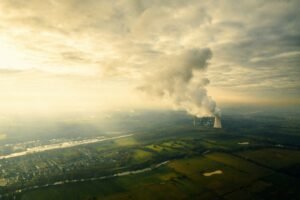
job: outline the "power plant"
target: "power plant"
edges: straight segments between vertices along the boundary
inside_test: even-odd
[[[214,124],[214,128],[222,128],[220,116],[215,116]]]
[[[195,117],[193,119],[193,126],[196,127],[209,127],[218,128],[222,128],[221,121],[221,120],[220,116],[216,116],[214,117],[203,117],[199,118]]]

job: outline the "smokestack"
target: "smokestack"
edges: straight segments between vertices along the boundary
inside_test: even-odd
[[[194,117],[193,124],[194,127],[196,127],[196,117]]]
[[[220,116],[215,116],[214,124],[214,128],[222,128]]]

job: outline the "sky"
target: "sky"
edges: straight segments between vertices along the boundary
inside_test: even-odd
[[[76,111],[85,111],[151,108],[160,109],[170,108],[183,109],[194,115],[219,114],[219,108],[226,104],[239,104],[298,105],[300,101],[300,16],[299,12],[300,2],[296,0],[253,0],[249,1],[221,0],[200,1],[196,0],[121,0],[117,1],[97,0],[1,0],[0,5],[0,107],[1,113],[18,113]]]

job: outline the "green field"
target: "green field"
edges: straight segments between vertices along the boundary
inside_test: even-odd
[[[258,163],[265,166],[278,169],[284,168],[300,162],[300,151],[281,149],[267,148],[269,149],[258,150],[252,151],[246,151],[239,153],[239,155],[245,158]]]
[[[273,190],[278,190],[280,195],[281,184],[274,180],[280,179],[284,189],[288,188],[288,182],[296,183],[293,187],[289,187],[289,197],[298,197],[300,193],[294,188],[299,185],[298,179],[278,169],[286,169],[300,163],[299,151],[286,150],[278,148],[229,152],[223,151],[212,151],[202,155],[195,151],[195,147],[201,148],[202,143],[193,141],[184,137],[179,140],[175,139],[160,142],[158,141],[154,144],[144,144],[132,139],[115,142],[117,144],[121,142],[123,147],[129,148],[130,156],[132,159],[131,163],[155,163],[155,160],[164,157],[170,160],[168,164],[144,173],[106,179],[101,181],[90,181],[79,183],[72,183],[28,191],[18,197],[23,200],[48,199],[142,199],[189,199],[193,198],[200,199],[249,199],[266,197],[268,198],[274,196]],[[207,172],[212,172],[219,169],[223,173],[210,176],[202,175]],[[180,151],[185,151],[183,158],[172,158],[172,155],[176,154]],[[106,153],[107,157],[113,156],[113,150],[111,155]]]
[[[278,182],[274,183],[276,179],[286,182],[294,181],[296,187],[299,183],[295,183],[295,178],[279,173],[268,168],[262,167],[227,153],[211,153],[204,156],[195,156],[187,158],[172,160],[166,165],[143,174],[131,175],[123,177],[113,178],[101,181],[93,181],[66,185],[30,191],[22,195],[21,199],[25,200],[40,199],[104,199],[164,199],[168,198],[177,199],[188,199],[194,197],[198,199],[251,199],[266,196],[266,192],[279,187]],[[207,177],[203,176],[203,172],[209,172],[215,170],[223,170],[222,174],[215,175]],[[290,191],[291,196],[299,195],[295,189],[291,186]],[[139,160],[145,156],[144,152],[138,151]],[[289,164],[300,163],[300,157],[294,161]],[[272,197],[272,193],[267,195]]]
[[[80,200],[111,199],[199,199],[226,199],[230,200],[251,199],[300,199],[300,146],[295,145],[300,142],[300,137],[296,133],[297,128],[290,127],[283,129],[288,133],[285,137],[274,128],[272,131],[255,121],[256,128],[252,130],[251,120],[244,123],[245,119],[232,123],[230,119],[231,128],[219,130],[204,127],[194,128],[189,125],[185,126],[182,124],[133,132],[127,137],[63,149],[47,151],[13,159],[1,160],[0,163],[7,173],[19,178],[17,182],[9,182],[10,177],[0,176],[0,194],[6,194],[3,199],[38,200],[54,200],[76,199]],[[23,192],[14,192],[21,188]],[[60,182],[64,184],[53,185]],[[42,186],[47,184],[47,188]]]

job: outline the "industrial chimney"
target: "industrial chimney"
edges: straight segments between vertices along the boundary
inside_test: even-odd
[[[214,128],[222,128],[220,116],[215,116],[214,124]]]

